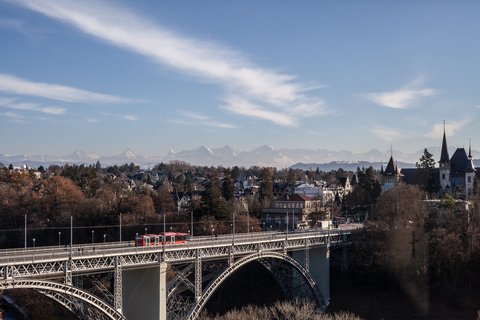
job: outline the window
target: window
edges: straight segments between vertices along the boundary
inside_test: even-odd
[[[471,176],[468,176],[467,180],[469,184],[470,182],[471,184]]]
[[[444,181],[445,177],[445,173],[442,173],[442,178]]]

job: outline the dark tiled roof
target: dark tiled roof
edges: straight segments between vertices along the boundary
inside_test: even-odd
[[[343,188],[345,188],[348,177],[340,177],[339,180]]]
[[[392,158],[394,157],[392,155],[388,163],[386,169],[385,167],[384,175],[394,175],[398,174],[398,169],[396,161]]]
[[[455,152],[450,160],[451,164],[451,173],[454,174],[461,174],[467,172],[474,172],[472,171],[467,171],[473,169],[473,165],[471,159],[468,159],[467,154],[464,148],[457,148]]]
[[[401,173],[403,176],[403,181],[407,184],[416,184],[416,180],[417,168],[403,168],[402,170],[401,168]]]

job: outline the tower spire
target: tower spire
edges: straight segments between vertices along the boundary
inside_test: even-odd
[[[469,151],[468,158],[471,159],[472,159],[471,148],[471,137],[469,140]]]
[[[447,145],[446,136],[446,131],[445,120],[443,121],[444,125],[444,129],[442,145],[440,161],[439,162],[444,164],[449,162],[449,157]]]

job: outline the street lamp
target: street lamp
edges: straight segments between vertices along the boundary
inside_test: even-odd
[[[106,234],[103,234],[103,241],[105,244],[106,238]]]
[[[265,226],[265,221],[262,222],[263,226],[262,230],[265,231],[266,231]]]
[[[146,232],[143,234],[147,234],[147,232],[148,228],[145,227],[144,231]]]
[[[58,235],[58,245],[60,248],[61,244],[61,233],[59,230]]]
[[[250,229],[249,222],[249,211],[248,210],[246,211],[247,215],[247,232],[248,234]]]
[[[91,233],[91,241],[93,247],[94,241],[94,230],[92,230]]]
[[[35,238],[31,239],[33,240],[33,246],[35,249],[35,245],[36,239]]]

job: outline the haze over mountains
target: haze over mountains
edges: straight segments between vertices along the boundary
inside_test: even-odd
[[[273,166],[278,168],[293,167],[305,169],[314,169],[318,167],[322,170],[328,170],[337,169],[341,167],[346,170],[354,170],[359,166],[372,166],[379,169],[382,163],[386,164],[390,157],[391,150],[382,151],[375,149],[362,153],[356,153],[346,150],[335,151],[323,149],[296,149],[282,148],[278,149],[264,144],[250,151],[237,151],[228,146],[217,148],[210,148],[206,146],[201,146],[195,149],[181,151],[177,152],[171,151],[164,156],[149,156],[139,155],[127,148],[123,153],[111,156],[99,156],[93,152],[76,151],[65,156],[33,155],[24,154],[20,155],[10,155],[0,154],[0,162],[6,165],[12,164],[18,166],[25,164],[30,167],[47,166],[51,164],[92,164],[100,161],[102,165],[118,165],[132,162],[143,167],[149,167],[161,162],[167,163],[175,160],[184,161],[193,165],[218,166],[230,167],[237,166],[245,167],[256,166]],[[393,154],[400,167],[413,167],[423,153],[423,149],[413,153],[405,153],[394,149]],[[433,154],[435,159],[439,160],[440,147],[429,147],[428,150]],[[480,151],[472,150],[473,158],[479,159]],[[454,148],[448,151],[453,154]]]

